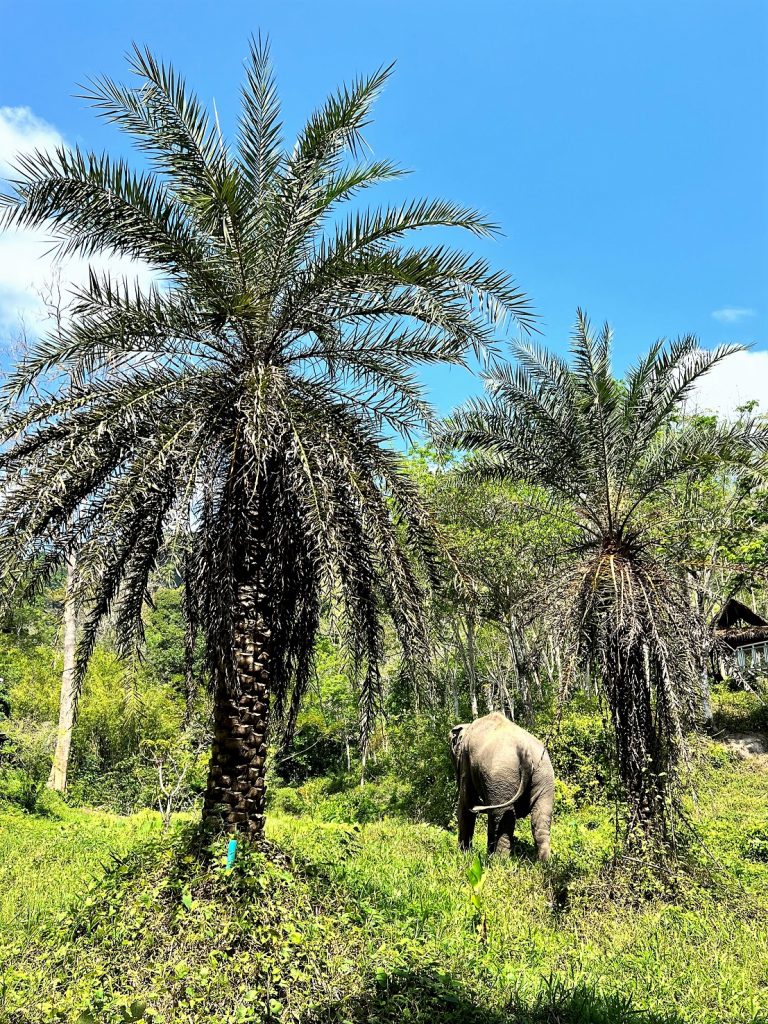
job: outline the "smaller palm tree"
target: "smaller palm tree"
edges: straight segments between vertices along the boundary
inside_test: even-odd
[[[620,382],[611,367],[611,331],[607,325],[595,335],[585,315],[578,310],[570,363],[531,343],[513,346],[518,365],[497,367],[485,377],[487,394],[457,412],[447,425],[443,442],[473,453],[466,471],[474,477],[523,479],[544,489],[564,516],[578,524],[578,550],[558,584],[550,586],[548,607],[556,628],[573,653],[576,665],[598,669],[615,728],[619,771],[630,803],[630,823],[659,824],[665,832],[670,819],[673,773],[686,729],[693,721],[700,687],[704,632],[693,611],[684,571],[660,554],[657,525],[649,514],[675,479],[721,462],[740,463],[761,438],[752,421],[730,424],[674,417],[698,379],[737,348],[732,345],[705,352],[691,335],[669,343],[659,340]]]

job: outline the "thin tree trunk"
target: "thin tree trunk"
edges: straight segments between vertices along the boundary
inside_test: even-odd
[[[71,552],[66,560],[67,570],[63,617],[63,668],[60,695],[60,703],[56,745],[53,762],[47,784],[50,789],[63,793],[67,786],[67,778],[73,729],[77,712],[78,696],[76,689],[75,664],[77,628],[77,617],[73,591],[75,568],[75,556]]]
[[[466,624],[467,634],[467,658],[469,669],[470,699],[473,720],[477,718],[479,714],[477,691],[476,653],[475,646],[475,616],[473,608],[468,615]]]
[[[455,668],[450,672],[449,679],[450,693],[454,718],[458,722],[460,712],[459,697],[458,680]]]
[[[184,663],[185,709],[183,723],[185,730],[189,727],[193,717],[198,688],[194,667],[194,658],[196,639],[196,627],[188,626],[185,636]]]
[[[233,642],[238,692],[231,692],[222,674],[217,681],[214,716],[214,734],[203,816],[210,828],[243,833],[254,841],[263,837],[266,790],[265,769],[269,715],[271,634],[258,607],[256,585],[241,584],[238,590]]]
[[[183,594],[185,627],[184,646],[184,668],[185,710],[183,722],[184,729],[188,729],[192,721],[198,690],[198,681],[195,671],[195,654],[198,628],[197,607],[192,591],[193,582],[188,556],[184,562],[184,585]]]
[[[477,718],[479,714],[476,689],[476,682],[474,656],[473,612],[469,611],[466,616],[466,625],[467,643],[462,639],[460,623],[457,618],[453,618],[451,622],[455,640],[461,657],[468,683],[471,714],[473,719]]]

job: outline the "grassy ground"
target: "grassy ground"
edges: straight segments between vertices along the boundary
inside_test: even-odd
[[[199,864],[182,838],[162,840],[156,815],[125,818],[83,811],[64,811],[64,819],[0,812],[0,921],[5,963],[0,979],[0,1019],[13,1023],[66,1021],[105,1024],[134,1020],[215,1022],[274,1021],[458,1021],[485,1024],[747,1024],[768,1022],[768,765],[760,760],[741,762],[713,747],[699,785],[699,803],[690,809],[707,844],[690,846],[688,874],[663,884],[639,867],[613,876],[604,870],[615,840],[610,808],[593,806],[560,811],[553,832],[554,859],[546,866],[535,864],[526,822],[512,860],[485,864],[478,837],[482,876],[469,881],[470,858],[456,852],[454,836],[436,827],[390,820],[359,827],[279,814],[270,818],[269,835],[292,859],[275,864],[258,855],[244,855],[233,873]]]
[[[0,935],[6,939],[32,936],[39,927],[48,923],[94,881],[101,878],[115,856],[122,856],[160,830],[159,816],[151,813],[138,814],[129,818],[93,811],[76,811],[56,802],[50,815],[31,815],[10,808],[0,813]]]
[[[365,827],[346,856],[338,856],[323,868],[384,942],[395,943],[402,934],[414,938],[431,957],[471,991],[481,978],[486,1005],[499,1011],[511,1000],[533,1005],[545,979],[632,999],[633,1004],[683,1022],[768,1020],[768,850],[760,844],[768,837],[768,763],[722,760],[721,766],[708,770],[701,781],[699,806],[690,808],[707,845],[691,844],[688,855],[691,873],[671,880],[674,896],[640,868],[610,876],[603,867],[613,848],[614,826],[605,808],[582,809],[560,816],[553,831],[554,858],[545,868],[536,863],[525,823],[515,857],[508,863],[488,863],[477,910],[471,902],[472,889],[466,880],[467,862],[454,848],[454,837],[438,829],[387,822]],[[302,820],[275,819],[271,832],[284,848],[292,848],[311,865],[321,845]],[[480,934],[472,934],[479,918]]]

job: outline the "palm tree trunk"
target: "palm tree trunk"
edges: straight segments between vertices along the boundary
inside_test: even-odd
[[[50,789],[63,793],[67,786],[67,777],[73,729],[77,712],[78,696],[76,686],[75,666],[77,621],[75,602],[72,594],[75,570],[75,557],[71,553],[67,559],[67,576],[64,602],[63,621],[63,668],[60,695],[60,706],[56,745],[53,762],[47,784]]]
[[[664,766],[660,757],[659,742],[655,729],[648,667],[636,653],[634,657],[624,658],[617,656],[612,667],[612,684],[609,688],[609,699],[618,751],[618,768],[626,793],[631,812],[631,824],[637,823],[646,830],[665,827],[664,814],[665,776],[662,772]]]
[[[250,583],[238,587],[233,642],[237,688],[228,687],[223,671],[217,683],[214,714],[214,734],[203,816],[209,828],[243,833],[253,840],[261,839],[264,831],[266,746],[269,714],[271,634],[258,607],[258,588]]]

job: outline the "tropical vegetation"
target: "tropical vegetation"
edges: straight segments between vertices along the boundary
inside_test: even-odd
[[[630,825],[655,823],[665,831],[670,827],[676,762],[685,754],[685,737],[703,718],[707,623],[695,608],[696,593],[684,562],[676,561],[659,543],[659,533],[676,535],[682,510],[663,498],[681,478],[695,478],[713,466],[747,470],[754,450],[765,450],[767,434],[750,416],[731,423],[676,417],[700,377],[734,351],[734,345],[703,351],[691,335],[666,344],[660,339],[619,381],[612,370],[610,326],[595,334],[585,314],[579,310],[571,348],[571,363],[532,343],[515,345],[516,366],[494,369],[485,376],[487,394],[456,413],[445,431],[445,443],[474,454],[466,472],[477,479],[507,479],[537,485],[543,492],[543,512],[573,525],[575,558],[546,582],[546,601],[564,649],[583,673],[591,671],[605,691],[617,744],[618,769],[630,804]]]
[[[0,448],[0,1024],[471,1022],[489,1024],[768,1024],[768,645],[739,660],[713,624],[730,597],[754,620],[768,619],[767,420],[752,406],[727,419],[691,408],[692,389],[734,346],[704,352],[693,337],[656,342],[626,371],[612,363],[612,336],[579,313],[568,360],[539,342],[530,303],[505,272],[440,241],[442,229],[460,228],[465,238],[493,235],[494,224],[470,208],[437,199],[366,208],[368,187],[402,187],[397,166],[369,155],[362,136],[389,67],[332,94],[286,149],[267,45],[255,40],[246,69],[238,134],[231,144],[176,71],[136,47],[131,86],[98,78],[84,92],[97,111],[134,141],[142,167],[77,149],[25,155],[0,203],[0,224],[48,229],[62,254],[129,256],[150,274],[144,287],[95,270],[69,301],[51,304],[50,328],[4,378]],[[557,778],[551,861],[538,863],[522,822],[508,860],[456,849],[456,781],[447,740],[453,725],[499,710],[545,741]],[[432,363],[482,369],[483,394],[438,423],[428,402],[422,368]]]

